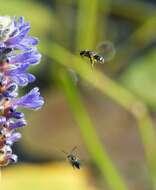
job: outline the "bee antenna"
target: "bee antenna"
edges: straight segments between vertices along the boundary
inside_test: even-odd
[[[77,148],[77,146],[75,146],[71,151],[71,153],[75,151]]]
[[[64,154],[68,155],[68,153],[63,150],[61,150]]]

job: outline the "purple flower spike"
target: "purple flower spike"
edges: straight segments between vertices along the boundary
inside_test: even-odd
[[[16,65],[20,65],[24,63],[29,65],[33,65],[38,64],[41,58],[41,54],[35,49],[32,50],[27,52],[21,53],[23,54],[13,55],[9,57],[10,63]]]
[[[15,119],[20,119],[24,118],[24,113],[20,112],[12,112],[11,114],[10,112],[10,117],[17,118]]]
[[[32,89],[29,93],[19,99],[15,100],[14,105],[14,106],[18,106],[30,109],[40,109],[44,103],[43,97],[40,96],[39,88],[35,87],[37,88]]]
[[[25,64],[24,64],[19,67],[15,69],[8,70],[5,74],[6,74],[6,76],[10,77],[14,82],[20,86],[25,86],[29,83],[33,82],[36,79],[35,76],[29,73],[27,73],[26,69],[27,69],[29,65]]]
[[[23,18],[18,20],[17,21],[15,17],[14,19],[12,19],[13,24],[15,29],[14,30],[10,35],[10,38],[5,41],[5,44],[6,46],[25,51],[31,50],[33,46],[38,44],[38,40],[35,38],[28,36],[28,35],[30,28],[30,24],[28,23],[24,23],[24,19]]]
[[[9,162],[10,163],[17,163],[18,159],[17,155],[13,154],[12,154],[8,156]]]
[[[20,133],[14,133],[9,137],[7,138],[6,143],[7,145],[11,145],[15,142],[17,141],[22,137]]]
[[[13,83],[11,83],[7,85],[6,86],[6,90],[2,93],[4,97],[13,98],[11,97],[15,97],[19,94],[17,92],[18,88],[17,84],[12,82]]]
[[[5,166],[11,163],[16,163],[18,159],[17,155],[12,153],[12,147],[13,143],[17,141],[21,138],[21,134],[17,132],[16,133],[17,129],[27,125],[24,115],[24,113],[18,111],[17,108],[21,107],[34,110],[41,108],[44,103],[43,97],[40,95],[39,88],[35,88],[25,95],[21,97],[17,97],[19,87],[25,86],[34,81],[36,77],[27,71],[30,66],[38,64],[40,62],[41,56],[36,47],[38,43],[38,39],[30,36],[29,37],[30,25],[28,22],[24,22],[24,17],[18,17],[20,18],[5,16],[0,16],[0,166]],[[15,51],[19,49],[21,51]]]
[[[12,130],[13,129],[19,128],[24,126],[28,124],[27,123],[25,120],[21,120],[19,121],[18,121],[14,123],[10,123],[9,128],[10,129]]]
[[[0,126],[4,124],[5,124],[6,121],[6,117],[2,116],[0,116]]]

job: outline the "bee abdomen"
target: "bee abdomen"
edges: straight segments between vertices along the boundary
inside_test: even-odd
[[[80,169],[80,163],[79,162],[75,162],[74,165],[77,169]]]
[[[104,57],[101,56],[96,54],[95,56],[94,54],[94,58],[97,62],[104,63]]]

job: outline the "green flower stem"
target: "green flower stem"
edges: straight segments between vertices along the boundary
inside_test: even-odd
[[[150,173],[153,180],[155,189],[156,189],[156,168],[155,170],[156,164],[156,146],[155,133],[153,125],[146,108],[142,102],[141,102],[127,90],[122,87],[116,83],[114,82],[102,73],[94,68],[91,67],[90,64],[86,64],[82,59],[72,54],[65,49],[58,45],[59,44],[52,43],[50,48],[47,49],[45,53],[46,53],[53,59],[57,62],[69,68],[71,68],[77,72],[80,76],[80,77],[88,82],[93,86],[99,90],[105,95],[106,95],[111,98],[116,102],[123,107],[135,117],[137,122],[138,122],[138,126],[144,147],[146,157]]]
[[[91,0],[93,1],[87,0],[78,0],[77,3],[78,8],[77,25],[76,45],[76,46],[79,51],[79,48],[84,48],[88,47],[92,49],[95,45],[95,39],[97,27],[96,28],[97,20],[98,8],[99,2],[96,0]]]
[[[101,171],[103,175],[106,179],[110,187],[114,190],[126,190],[128,189],[125,184],[121,177],[117,171],[114,167],[105,149],[105,148],[100,142],[98,138],[94,127],[84,107],[81,99],[78,90],[71,79],[68,75],[65,70],[62,69],[62,73],[61,71],[59,75],[61,89],[63,89],[65,95],[69,103],[72,112],[79,127],[85,142],[92,157],[98,167]]]

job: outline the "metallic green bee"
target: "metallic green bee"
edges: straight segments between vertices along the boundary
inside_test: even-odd
[[[75,154],[72,153],[78,148],[76,147],[75,147],[70,151],[72,152],[68,153],[64,151],[61,151],[67,155],[67,158],[69,162],[72,166],[74,168],[80,169],[81,163],[80,161]]]

